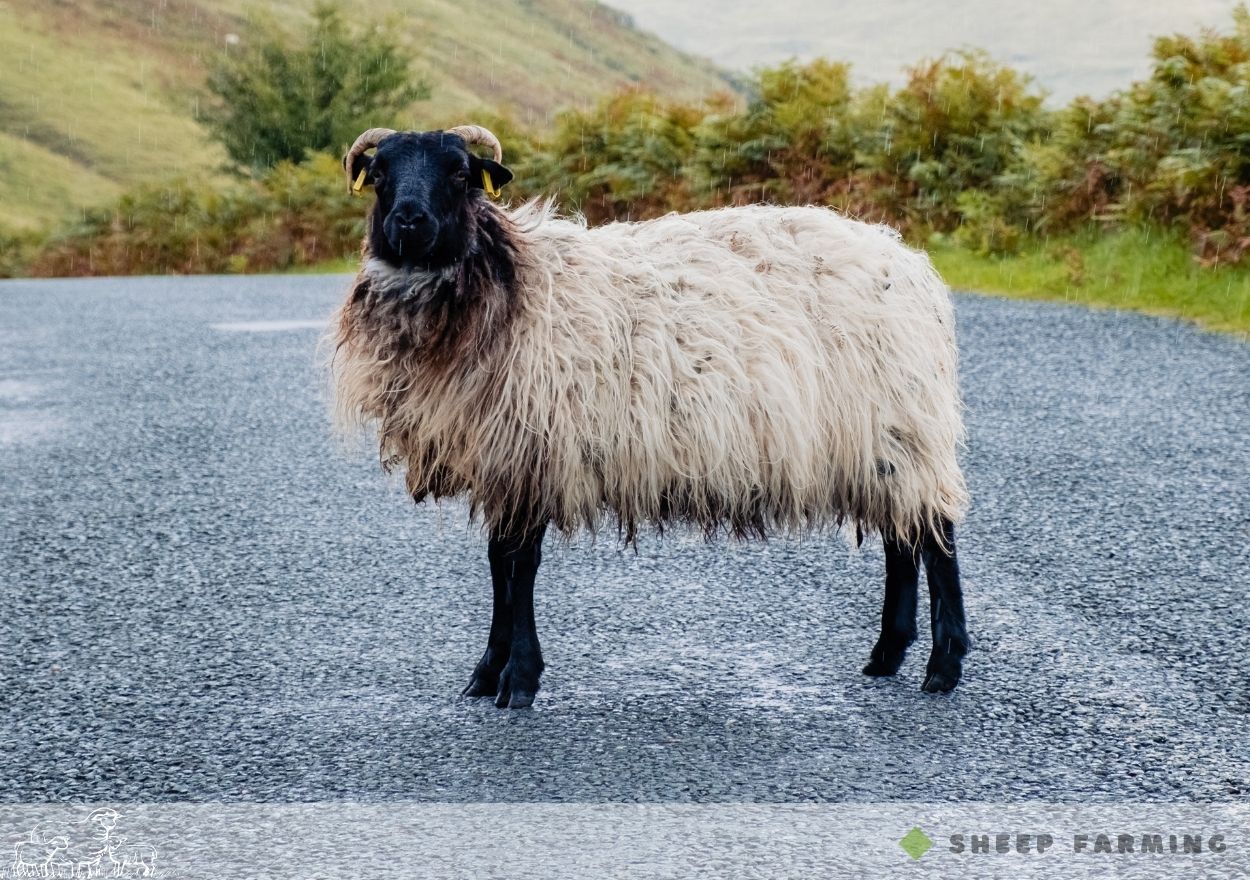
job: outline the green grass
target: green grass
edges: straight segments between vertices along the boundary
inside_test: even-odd
[[[0,231],[25,232],[45,231],[54,218],[68,220],[74,216],[73,205],[105,204],[121,195],[121,187],[111,179],[76,163],[72,159],[24,139],[0,131],[0,178],[5,196],[0,202]]]
[[[1108,233],[1097,232],[1030,243],[1018,254],[1004,257],[978,255],[945,242],[928,246],[936,266],[952,288],[1029,299],[1052,300],[1097,307],[1133,310],[1192,321],[1204,327],[1250,338],[1250,266],[1203,268],[1194,261],[1184,240],[1155,229],[1130,229]]]

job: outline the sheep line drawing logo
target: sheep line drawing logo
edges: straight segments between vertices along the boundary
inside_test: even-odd
[[[122,816],[117,810],[103,806],[92,811],[81,823],[90,826],[89,838],[75,840],[69,835],[40,827],[32,828],[24,838],[14,842],[12,862],[6,866],[0,865],[0,877],[74,878],[117,877],[156,877],[157,849],[146,843],[132,843],[114,833]]]

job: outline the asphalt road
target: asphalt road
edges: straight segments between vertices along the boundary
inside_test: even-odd
[[[855,553],[834,537],[739,546],[683,534],[644,538],[635,555],[607,536],[566,547],[549,541],[536,599],[548,670],[535,708],[513,714],[457,697],[484,644],[489,602],[484,542],[457,505],[415,508],[381,476],[369,450],[340,447],[331,439],[315,354],[319,326],[345,288],[343,277],[275,277],[13,282],[0,285],[0,793],[2,801],[206,800],[667,801],[1201,800],[1246,803],[1250,786],[1250,346],[1154,318],[972,297],[958,298],[970,438],[966,459],[975,506],[960,538],[973,649],[956,695],[929,697],[919,690],[927,648],[915,651],[896,680],[868,680],[858,673],[874,639],[883,565],[877,545]]]

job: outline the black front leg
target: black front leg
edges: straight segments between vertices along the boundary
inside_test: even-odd
[[[498,693],[499,677],[510,656],[513,625],[512,609],[508,592],[507,564],[503,554],[496,551],[495,544],[492,540],[488,553],[490,564],[493,593],[493,611],[487,647],[472,676],[471,680],[462,695],[469,697],[494,696]]]
[[[970,642],[966,629],[958,562],[956,555],[954,525],[944,519],[941,526],[943,540],[939,542],[932,534],[926,534],[922,552],[929,588],[933,645],[922,690],[931,693],[943,693],[954,689],[961,677],[962,659],[968,651]]]
[[[488,646],[465,693],[470,696],[496,695],[496,705],[501,708],[521,708],[530,706],[539,687],[539,679],[544,666],[535,623],[533,600],[534,581],[541,561],[541,548],[546,529],[546,524],[519,534],[504,528],[496,528],[492,533],[488,551],[493,581],[494,609]]]
[[[907,650],[917,636],[916,620],[919,573],[919,549],[911,542],[886,534],[883,538],[885,557],[885,593],[881,621],[881,632],[868,663],[863,669],[864,674],[871,676],[892,676],[897,672],[904,659]]]

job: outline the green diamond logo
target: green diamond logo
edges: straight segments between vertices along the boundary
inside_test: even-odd
[[[900,847],[914,860],[920,859],[933,845],[933,841],[918,827],[913,827],[899,842]]]

